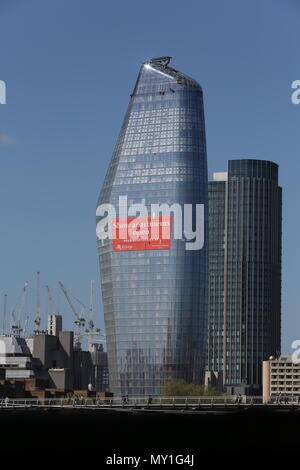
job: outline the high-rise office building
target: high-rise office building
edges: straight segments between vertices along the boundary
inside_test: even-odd
[[[201,383],[205,359],[207,323],[207,263],[206,232],[203,248],[198,250],[186,249],[185,239],[174,239],[173,227],[170,239],[163,245],[152,242],[144,245],[115,243],[110,239],[98,240],[102,293],[107,343],[110,389],[116,394],[140,395],[157,394],[166,382],[176,379],[184,379],[188,382]],[[207,197],[207,173],[205,131],[202,90],[197,82],[169,66],[170,57],[151,60],[142,65],[103,185],[98,202],[97,228],[101,220],[99,206],[109,203],[119,209],[119,196],[128,196],[128,206],[141,203],[149,212],[151,204],[204,204],[206,215]],[[172,214],[168,220],[172,223]]]
[[[280,353],[281,326],[281,189],[278,185],[278,164],[267,161],[249,159],[229,160],[227,173],[215,173],[213,181],[209,182],[209,284],[208,317],[208,348],[207,369],[222,372],[225,389],[229,392],[242,393],[260,393],[262,378],[262,362],[271,356]]]

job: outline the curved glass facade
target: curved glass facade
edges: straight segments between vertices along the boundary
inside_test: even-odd
[[[114,251],[112,240],[98,240],[102,292],[107,340],[108,360],[111,390],[117,395],[140,395],[157,394],[166,382],[175,379],[184,379],[188,382],[201,383],[205,359],[207,307],[207,230],[205,222],[205,240],[203,249],[192,251],[186,250],[186,240],[171,238],[170,249],[152,249],[132,251]],[[104,182],[97,205],[109,203],[118,208],[120,196],[127,196],[129,204],[144,204],[149,210],[151,204],[204,204],[206,221],[207,193],[207,173],[205,131],[202,90],[198,83],[164,63],[154,60],[142,65]]]

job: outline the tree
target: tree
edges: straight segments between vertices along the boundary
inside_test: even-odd
[[[173,381],[167,382],[161,390],[161,395],[164,396],[218,396],[223,394],[212,387],[206,387],[202,385],[197,385],[188,383],[184,380],[177,380]]]

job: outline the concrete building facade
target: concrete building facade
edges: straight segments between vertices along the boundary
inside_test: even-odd
[[[38,358],[34,358],[30,349],[27,344],[25,339],[17,336],[7,335],[0,335],[0,370],[4,370],[4,376],[7,380],[20,378],[21,379],[26,379],[33,378],[37,376],[41,377],[45,375],[42,370],[42,366],[40,361]]]
[[[264,401],[267,402],[271,399],[278,399],[281,397],[283,401],[286,398],[293,400],[300,398],[300,363],[293,362],[291,355],[282,355],[277,359],[272,355],[269,360],[263,361],[262,392]]]
[[[62,331],[62,316],[60,315],[50,314],[49,316],[48,314],[47,331],[49,335],[51,335],[58,336],[60,331]]]
[[[48,321],[48,326],[51,321],[53,327],[50,334],[43,332],[37,332],[27,339],[14,335],[0,335],[0,378],[5,382],[18,381],[18,387],[23,379],[28,384],[29,379],[43,385],[43,388],[65,392],[76,390],[80,391],[109,392],[107,357],[102,344],[89,344],[89,351],[78,350],[74,345],[74,333],[70,331],[62,331],[62,322],[51,315]]]

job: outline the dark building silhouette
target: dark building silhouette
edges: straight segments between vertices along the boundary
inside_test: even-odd
[[[227,173],[215,173],[213,181],[209,182],[209,298],[208,321],[208,347],[207,370],[222,371],[224,386],[228,392],[241,393],[257,393],[261,392],[262,374],[262,362],[272,355],[278,355],[280,351],[281,331],[281,228],[282,196],[281,189],[278,185],[278,165],[268,161],[247,159],[229,160]]]

